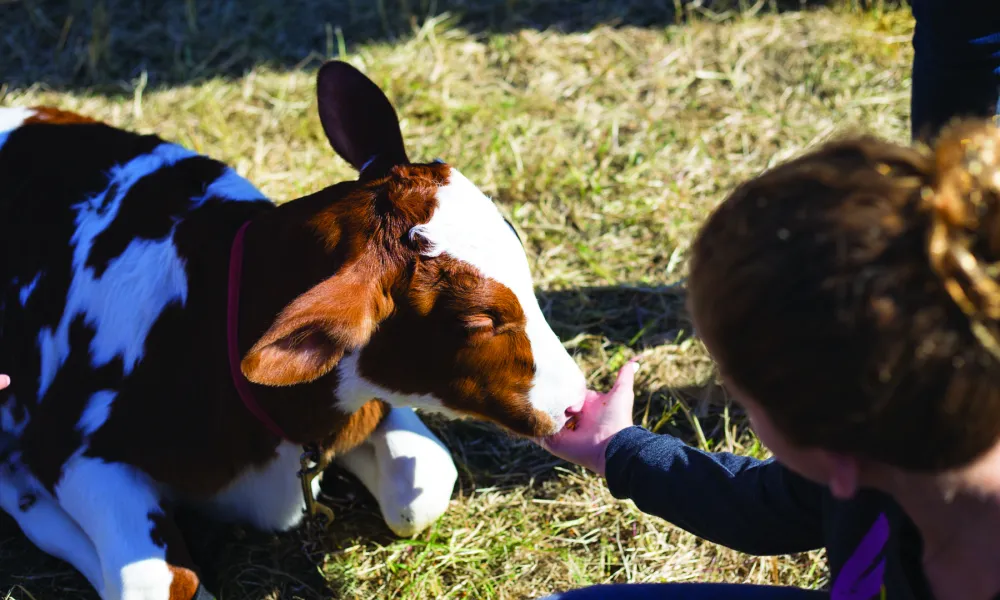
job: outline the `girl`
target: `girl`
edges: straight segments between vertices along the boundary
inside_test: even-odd
[[[610,394],[591,394],[575,427],[541,443],[552,452],[606,476],[611,493],[709,540],[753,554],[785,554],[826,547],[834,599],[892,599],[987,600],[1000,597],[1000,130],[987,123],[960,123],[942,132],[934,148],[910,149],[867,137],[837,141],[774,169],[738,188],[711,216],[693,245],[688,291],[693,321],[734,398],[745,407],[755,432],[776,457],[769,461],[698,451],[669,436],[655,435],[631,424],[633,364],[624,368]],[[666,584],[662,586],[592,588],[566,594],[564,598],[751,598],[811,597],[817,593],[790,589]]]

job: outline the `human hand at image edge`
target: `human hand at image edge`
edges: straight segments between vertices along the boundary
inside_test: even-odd
[[[633,425],[632,414],[634,399],[634,377],[639,368],[639,362],[632,360],[622,367],[612,388],[606,394],[590,390],[581,408],[570,414],[571,424],[555,435],[537,440],[540,445],[555,456],[590,469],[601,476],[605,475],[605,452],[608,444],[616,433]]]

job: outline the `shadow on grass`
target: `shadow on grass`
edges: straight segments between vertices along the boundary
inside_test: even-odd
[[[538,297],[543,311],[554,330],[565,342],[579,338],[596,338],[606,345],[627,346],[637,352],[664,344],[679,343],[692,336],[693,329],[685,307],[685,289],[680,286],[646,286],[638,284],[581,288],[559,291],[539,292]]]
[[[388,545],[397,540],[384,524],[374,501],[358,481],[334,468],[325,475],[324,491],[332,494],[324,500],[335,509],[336,521],[327,532],[310,524],[280,535],[265,534],[250,528],[222,524],[190,511],[179,510],[176,517],[193,559],[200,569],[204,585],[220,599],[261,600],[277,598],[311,600],[350,597],[334,573],[326,573],[323,560],[328,555],[359,543],[371,548]],[[24,537],[13,520],[0,510],[0,597],[22,600],[100,600],[85,579],[67,564],[41,552]]]
[[[195,562],[200,566],[206,587],[223,599],[311,599],[350,597],[352,573],[338,573],[327,557],[359,544],[369,551],[398,541],[384,523],[375,501],[357,479],[334,466],[324,475],[323,500],[335,510],[336,520],[328,532],[308,526],[280,535],[263,534],[251,529],[220,524],[186,510],[176,516]],[[691,328],[685,314],[683,287],[622,286],[539,292],[544,310],[564,340],[582,337],[600,340],[603,345],[624,346],[637,353],[657,345],[676,343],[690,335]],[[501,490],[527,489],[532,497],[543,497],[554,487],[541,485],[560,476],[556,467],[571,467],[530,442],[514,438],[491,425],[466,421],[452,421],[428,414],[424,419],[452,451],[461,476],[455,494],[466,497],[482,489]],[[711,381],[689,387],[641,390],[636,402],[635,420],[697,444],[706,438],[713,448],[723,444],[738,418],[725,418],[725,392]],[[83,578],[66,564],[43,554],[27,541],[10,518],[0,512],[0,583],[0,594],[13,591],[10,597],[54,600],[66,598],[97,599]]]
[[[173,2],[117,0],[0,0],[0,83],[18,87],[40,84],[56,89],[111,94],[130,93],[143,76],[150,88],[193,83],[207,78],[239,76],[258,65],[281,69],[300,68],[372,41],[392,41],[411,34],[429,21],[447,22],[477,35],[528,29],[573,32],[589,31],[598,25],[660,27],[682,22],[687,15],[708,13],[718,19],[742,10],[794,10],[848,0],[559,0],[263,0],[248,3],[235,0],[178,0]]]

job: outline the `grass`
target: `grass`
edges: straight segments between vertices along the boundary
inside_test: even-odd
[[[687,247],[702,220],[736,183],[827,138],[859,127],[899,141],[907,140],[911,22],[908,11],[887,7],[814,6],[802,11],[778,11],[768,2],[710,10],[689,6],[676,18],[672,2],[513,0],[318,2],[265,0],[240,11],[234,2],[119,3],[0,0],[0,105],[49,103],[176,141],[229,162],[275,200],[288,201],[352,174],[328,147],[315,114],[313,76],[322,57],[342,55],[368,72],[397,105],[412,158],[446,158],[500,202],[525,239],[544,308],[595,387],[608,386],[618,366],[639,352],[647,355],[637,383],[636,421],[709,449],[764,454],[714,381],[713,369],[682,310]],[[531,598],[562,589],[600,582],[709,580],[823,587],[827,583],[822,552],[775,558],[748,557],[700,540],[611,496],[601,480],[485,424],[431,422],[454,453],[462,476],[450,510],[434,528],[413,540],[396,540],[383,525],[374,502],[357,482],[342,473],[330,472],[324,489],[339,518],[330,532],[303,530],[277,537],[205,524],[189,514],[183,521],[192,550],[221,599],[406,598]],[[0,519],[0,599],[29,600],[95,597],[73,570],[33,549],[7,517]]]

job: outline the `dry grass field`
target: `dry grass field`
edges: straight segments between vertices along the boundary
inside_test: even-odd
[[[352,175],[328,147],[315,112],[314,74],[323,58],[341,56],[363,69],[386,91],[400,112],[411,156],[422,161],[442,156],[498,200],[525,240],[543,306],[555,328],[597,387],[607,386],[619,365],[639,352],[647,355],[637,383],[636,421],[712,450],[764,454],[715,383],[712,366],[682,311],[687,248],[701,221],[737,182],[832,136],[862,128],[896,140],[907,140],[911,19],[907,8],[840,2],[691,5],[639,0],[336,0],[193,0],[166,2],[0,0],[0,106],[47,103],[164,137],[228,162],[280,203]],[[303,530],[275,537],[184,518],[189,543],[220,599],[417,598],[532,599],[557,590],[600,582],[709,581],[826,585],[822,553],[763,559],[741,555],[700,540],[611,496],[600,479],[484,424],[431,420],[453,452],[461,474],[450,510],[434,528],[412,540],[395,539],[383,524],[373,499],[348,474],[330,472],[323,488],[338,520],[330,532]],[[16,600],[96,599],[73,569],[34,550],[5,515],[0,520],[0,599]]]

